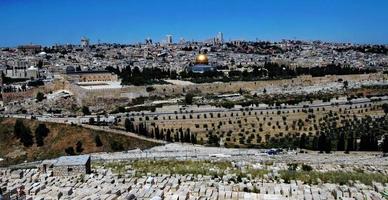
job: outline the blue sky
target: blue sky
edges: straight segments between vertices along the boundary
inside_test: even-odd
[[[172,34],[176,42],[181,36],[188,40],[202,40],[214,36],[220,31],[224,33],[225,39],[268,40],[294,39],[333,41],[342,42],[388,44],[388,0],[382,0],[110,0],[0,0],[0,46],[13,46],[21,44],[32,43],[47,45],[58,43],[79,43],[81,36],[88,36],[93,44],[98,41],[105,42],[130,43],[138,42],[150,37],[157,41],[163,40],[166,34]]]

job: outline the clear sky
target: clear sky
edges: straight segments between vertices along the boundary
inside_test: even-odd
[[[145,38],[150,37],[156,41],[164,40],[166,34],[172,34],[175,42],[182,37],[188,40],[203,40],[214,36],[219,32],[224,32],[224,39],[267,40],[294,39],[362,43],[369,43],[388,44],[388,0],[0,0],[0,46],[13,46],[21,44],[32,43],[46,45],[70,43],[77,44],[82,36],[87,36],[95,44],[98,40],[105,42],[130,43],[143,42]]]

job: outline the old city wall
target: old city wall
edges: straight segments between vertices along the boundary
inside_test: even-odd
[[[188,92],[205,94],[228,93],[237,93],[241,89],[247,91],[253,91],[276,85],[281,86],[286,86],[293,85],[295,86],[321,84],[336,81],[340,79],[351,81],[380,80],[387,75],[377,74],[363,74],[361,75],[353,75],[331,76],[320,77],[302,76],[297,77],[297,78],[282,80],[257,81],[245,82],[241,81],[237,82],[224,83],[220,82],[216,83],[210,83],[187,85],[163,85],[141,86],[128,86],[116,89],[94,89],[92,90],[86,89],[74,84],[66,84],[66,88],[75,94],[80,103],[88,105],[99,104],[111,104],[118,103],[118,104],[130,102],[134,98],[141,96],[178,96]],[[147,87],[151,87],[155,90],[147,92]]]
[[[2,93],[3,102],[6,103],[22,100],[27,98],[31,98],[35,97],[38,92],[42,92],[47,94],[47,93],[59,90],[63,90],[65,87],[64,88],[65,83],[62,81],[54,81],[53,83],[45,84],[47,85],[31,88],[25,91],[16,92]]]
[[[338,81],[338,79],[346,80],[350,81],[351,80],[356,81],[375,80],[382,79],[383,74],[364,74],[362,75],[354,75],[332,76],[318,77],[304,76],[300,76],[296,78],[290,79],[279,80],[259,81],[243,82],[241,81],[237,82],[223,83],[209,83],[190,85],[183,86],[177,85],[172,85],[167,87],[164,85],[160,85],[154,86],[155,90],[151,95],[179,95],[185,92],[196,92],[204,94],[225,93],[234,93],[239,92],[240,89],[247,91],[252,91],[276,85],[281,86],[287,86],[291,85],[298,86],[305,85],[303,86]]]

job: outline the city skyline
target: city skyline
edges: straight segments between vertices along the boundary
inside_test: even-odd
[[[245,199],[249,200],[344,199],[388,199],[388,81],[388,0],[167,0],[81,0],[0,0],[0,200],[26,199],[209,200],[226,200]]]
[[[203,0],[194,2],[190,1],[181,2],[176,0],[162,2],[151,0],[142,2],[120,1],[109,3],[102,1],[52,1],[42,0],[32,1],[28,0],[16,1],[5,0],[0,3],[0,24],[2,28],[0,35],[0,46],[15,46],[29,43],[46,45],[61,44],[79,44],[81,36],[87,36],[94,43],[132,43],[143,42],[148,37],[157,42],[162,42],[167,35],[172,35],[175,43],[182,37],[187,41],[196,40],[201,41],[217,36],[217,32],[222,32],[225,40],[261,40],[278,41],[282,39],[313,40],[365,44],[388,44],[388,28],[384,26],[384,22],[388,21],[388,15],[384,11],[388,6],[388,2],[380,0],[373,1],[373,3],[359,0],[353,1],[346,0],[338,2],[322,0],[312,2],[305,0],[296,2],[287,0],[275,1],[259,1],[247,0],[234,3],[217,0],[209,2]]]

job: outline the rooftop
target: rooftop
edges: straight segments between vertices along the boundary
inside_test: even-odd
[[[90,158],[90,156],[88,155],[80,155],[76,156],[63,156],[58,158],[56,164],[55,162],[55,166],[59,166],[74,165],[85,165]]]
[[[195,73],[203,73],[207,71],[214,71],[215,69],[216,68],[210,65],[201,64],[197,64],[191,67],[191,71]]]
[[[89,71],[67,71],[67,74],[73,75],[84,74],[103,74],[110,73],[111,75],[111,72],[105,70],[101,70],[97,71],[87,70]]]

